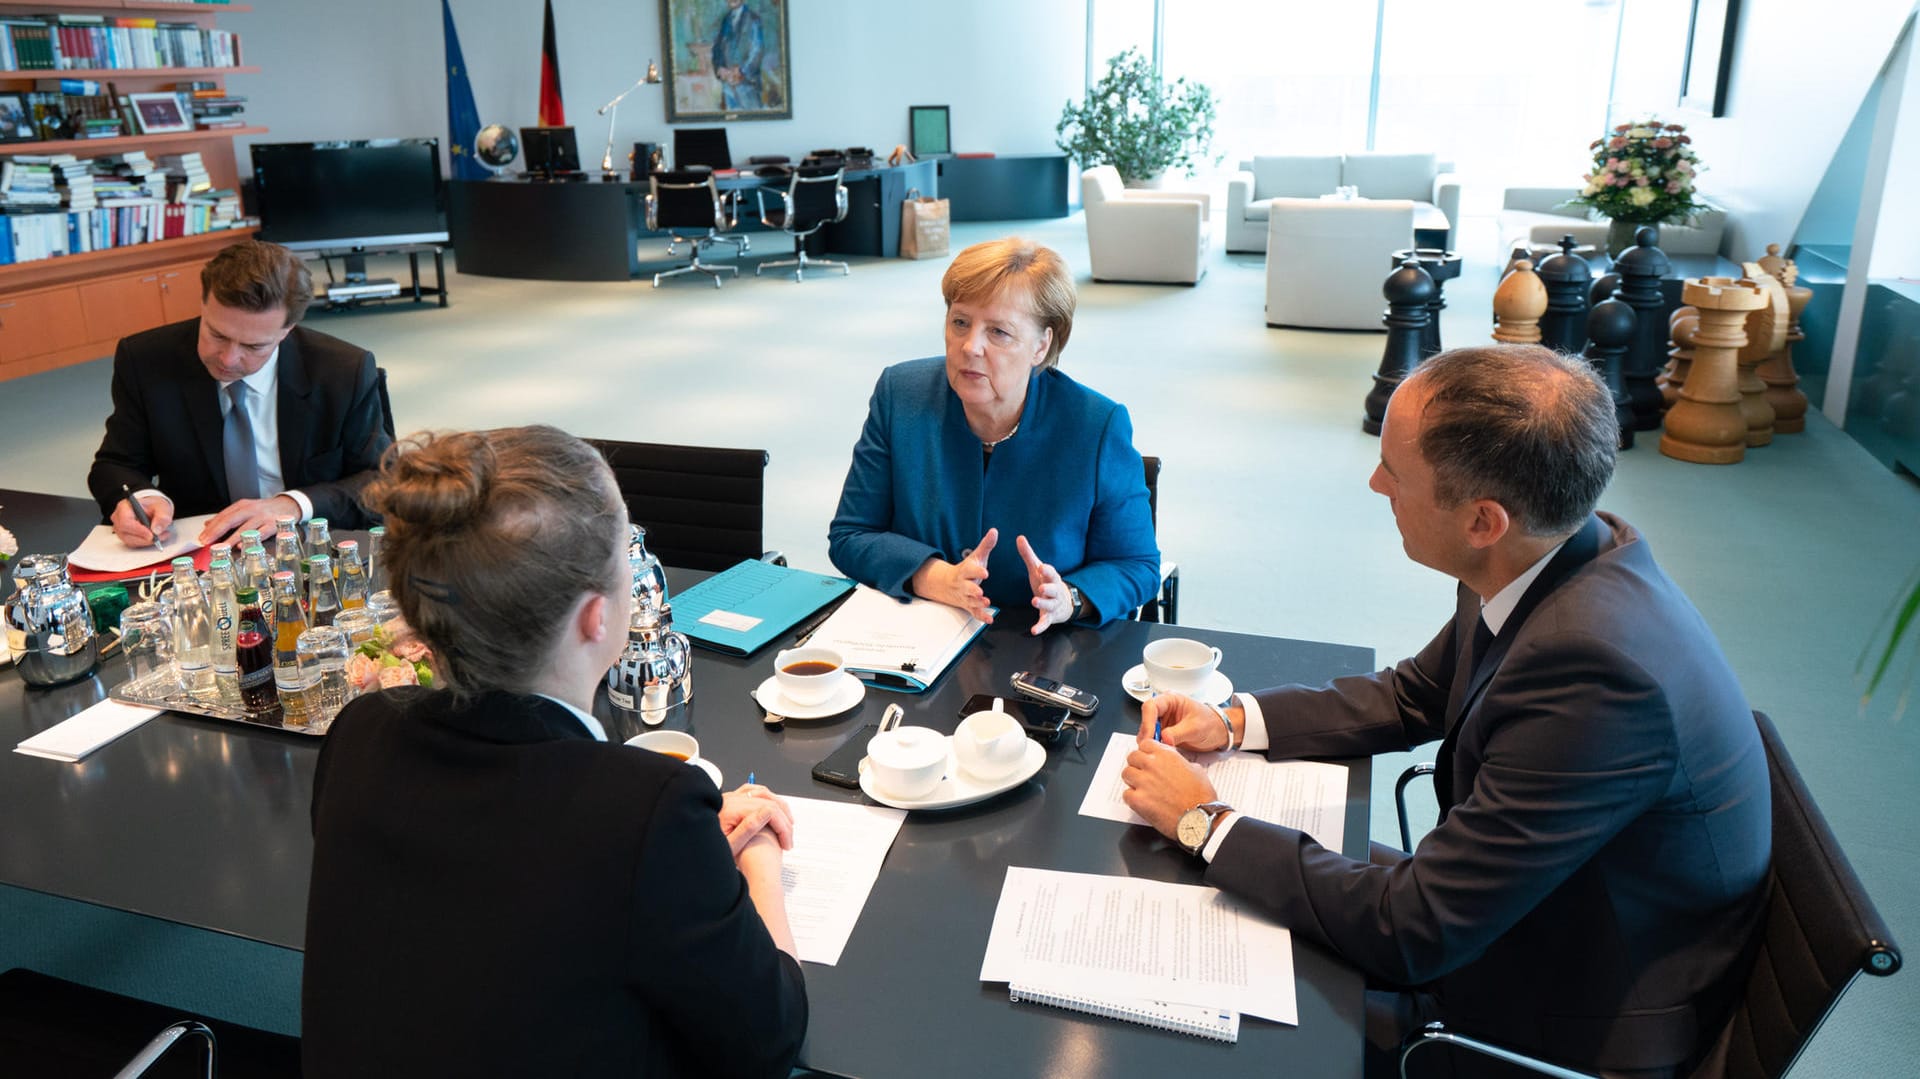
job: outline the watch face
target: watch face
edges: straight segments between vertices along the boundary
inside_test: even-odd
[[[1203,809],[1196,807],[1185,812],[1178,820],[1176,830],[1178,841],[1189,850],[1196,852],[1203,848],[1209,835],[1210,815]]]

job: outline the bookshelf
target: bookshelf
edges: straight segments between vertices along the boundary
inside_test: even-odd
[[[254,234],[255,229],[240,228],[0,266],[0,381],[112,355],[117,339],[128,334],[199,314],[198,272],[208,258],[225,246]],[[266,126],[247,127],[83,139],[0,143],[0,161],[15,155],[72,153],[81,159],[142,149],[153,155],[199,152],[215,187],[238,190],[240,177],[232,139],[267,133]],[[251,4],[172,3],[159,0],[0,0],[0,18],[71,14],[121,15],[213,28],[219,15],[252,11]],[[120,94],[170,90],[177,81],[215,80],[224,88],[227,75],[260,73],[258,66],[36,70],[0,70],[0,92],[31,92],[40,80],[83,79],[112,83]]]

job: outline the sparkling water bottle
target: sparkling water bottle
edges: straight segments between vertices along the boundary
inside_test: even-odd
[[[218,699],[213,663],[214,639],[215,635],[212,610],[190,557],[183,556],[172,560],[173,580],[171,614],[175,646],[175,660],[184,687],[195,698],[210,701]]]
[[[341,601],[333,574],[331,557],[324,554],[313,554],[308,561],[309,566],[307,614],[309,623],[314,626],[331,626],[335,617],[341,608]]]
[[[369,593],[368,584],[365,571],[361,563],[358,542],[351,540],[341,540],[338,545],[338,563],[336,581],[340,605],[343,610],[365,608]]]
[[[225,558],[217,558],[211,563],[209,572],[211,609],[214,628],[213,668],[217,693],[222,704],[241,705],[236,648],[236,636],[238,619],[237,588],[230,563]]]

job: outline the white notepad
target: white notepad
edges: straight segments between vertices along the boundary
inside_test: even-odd
[[[131,705],[112,700],[104,700],[68,719],[18,744],[14,752],[66,762],[77,762],[160,714],[164,710]]]
[[[84,569],[105,572],[124,572],[167,561],[175,557],[193,553],[200,547],[197,537],[214,515],[207,514],[178,518],[169,527],[170,542],[142,548],[131,548],[121,541],[109,525],[96,525],[79,547],[68,556],[70,565]]]
[[[848,672],[879,688],[911,692],[923,692],[967,647],[986,625],[962,609],[918,598],[903,602],[863,584],[812,634],[809,645],[838,651]]]
[[[1015,1002],[1029,1001],[1228,1043],[1237,1043],[1241,1016],[1236,1012],[1211,1007],[1152,1000],[1111,997],[1092,997],[1010,982],[1010,999]]]

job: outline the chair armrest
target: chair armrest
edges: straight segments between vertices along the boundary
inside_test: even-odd
[[[1198,202],[1201,206],[1202,217],[1211,215],[1211,196],[1205,191],[1155,190],[1134,190],[1128,192],[1124,201],[1131,202],[1158,201],[1183,201]]]
[[[1418,762],[1405,770],[1396,781],[1394,795],[1403,850],[1409,853],[1413,850],[1405,795],[1405,791],[1410,782],[1420,776],[1432,776],[1437,768],[1434,762]]]
[[[1426,1045],[1444,1044],[1478,1053],[1556,1079],[1600,1079],[1596,1075],[1548,1063],[1523,1054],[1445,1030],[1444,1025],[1436,1021],[1411,1037],[1400,1052],[1400,1075],[1407,1076],[1407,1061],[1414,1051]]]
[[[216,1043],[214,1033],[202,1023],[191,1020],[181,1020],[170,1025],[155,1036],[115,1074],[114,1079],[137,1079],[148,1071],[168,1049],[183,1037],[196,1036],[204,1038],[206,1043],[206,1076],[211,1077],[216,1074],[215,1065]]]
[[[1430,201],[1447,217],[1452,237],[1457,237],[1461,228],[1459,213],[1461,186],[1457,173],[1444,172],[1436,176],[1434,181]]]
[[[645,198],[645,221],[649,230],[658,231],[657,214],[657,198],[656,194],[648,193]]]
[[[1227,208],[1229,220],[1241,220],[1245,218],[1247,208],[1253,199],[1254,187],[1254,177],[1250,171],[1241,171],[1233,174],[1228,183],[1227,192]]]

